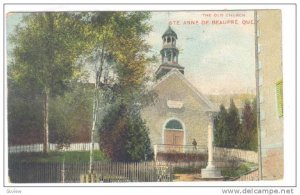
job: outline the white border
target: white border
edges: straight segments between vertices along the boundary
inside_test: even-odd
[[[284,168],[284,180],[280,181],[240,182],[198,182],[162,183],[148,184],[150,183],[136,183],[116,184],[119,186],[143,186],[147,185],[166,186],[164,185],[173,186],[217,186],[268,186],[291,186],[295,185],[295,168],[294,170],[296,160],[294,155],[296,143],[295,142],[295,122],[296,120],[294,112],[295,106],[295,70],[295,55],[296,57],[295,48],[295,9],[293,5],[214,5],[138,5],[82,5],[5,5],[5,13],[12,11],[18,12],[19,11],[54,11],[52,10],[61,11],[85,11],[92,10],[97,11],[112,10],[116,11],[123,10],[157,10],[155,11],[164,10],[208,10],[239,9],[251,10],[252,9],[282,9],[283,48],[283,52],[284,94],[284,149],[285,147],[284,156],[285,161]],[[62,186],[75,186],[79,184],[65,184]],[[59,184],[45,184],[48,186],[56,186]],[[104,184],[106,186],[116,186],[113,184]],[[23,184],[20,186],[30,186],[30,184]],[[6,166],[5,174],[7,174],[7,168]],[[2,74],[2,78],[7,76]],[[6,160],[7,158],[7,148],[6,150]],[[13,184],[13,186],[18,186],[18,184]],[[4,140],[8,140],[6,136]],[[85,184],[86,186],[90,186],[89,184]],[[3,16],[1,16],[3,22]],[[36,183],[34,186],[38,186]]]

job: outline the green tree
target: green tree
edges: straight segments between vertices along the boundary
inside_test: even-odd
[[[249,101],[246,101],[242,112],[242,120],[241,129],[238,133],[237,135],[238,137],[238,147],[244,149],[248,149],[251,137],[251,132],[254,127],[254,123],[253,125],[254,119],[254,114],[251,105]]]
[[[229,135],[227,135],[229,131],[228,129],[227,120],[228,114],[223,104],[221,105],[220,106],[220,110],[216,117],[214,121],[215,128],[214,139],[214,144],[219,147],[223,147],[226,145],[227,141],[226,141],[228,136]]]
[[[250,150],[257,151],[258,145],[258,138],[257,121],[257,102],[255,97],[254,100],[252,102],[252,108],[254,116],[253,121],[253,128],[251,132],[251,137],[249,147]]]
[[[228,132],[227,136],[226,143],[225,147],[236,147],[237,145],[238,140],[237,135],[240,130],[241,126],[240,123],[240,119],[238,110],[234,103],[233,99],[230,100],[230,105],[228,109],[227,123],[228,127]]]
[[[42,108],[43,104],[41,94],[37,93],[37,90],[33,87],[29,88],[25,88],[12,80],[13,79],[8,78],[8,103],[7,107],[8,123],[8,145],[23,145],[35,143],[40,143],[42,139],[42,132],[41,132],[43,120],[42,115]]]
[[[230,106],[227,111],[223,104],[220,106],[220,110],[214,122],[215,126],[215,130],[214,139],[215,145],[221,147],[225,147],[229,148],[236,147],[239,142],[238,143],[238,138],[237,136],[240,131],[241,127],[240,123],[240,119],[239,115],[238,110],[235,105],[233,100],[231,98],[230,102]]]
[[[91,85],[82,83],[76,83],[73,87],[62,95],[56,97],[50,98],[50,104],[52,105],[49,109],[49,127],[51,131],[49,135],[49,139],[51,143],[67,144],[71,143],[75,140],[78,142],[86,142],[90,141],[90,130],[92,123],[92,98],[93,98]]]
[[[151,98],[145,89],[146,73],[146,67],[153,59],[146,56],[149,46],[145,40],[145,35],[150,32],[150,27],[146,22],[151,15],[147,12],[117,12],[110,18],[110,34],[111,40],[107,40],[106,45],[106,51],[109,55],[113,65],[115,76],[110,84],[103,83],[101,88],[106,98],[106,103],[110,106],[100,125],[100,142],[107,154],[114,160],[131,160],[135,161],[142,160],[151,153],[150,148],[150,140],[148,136],[148,131],[143,120],[141,119],[140,112],[141,108],[146,105]],[[139,145],[136,144],[138,140]]]
[[[151,145],[150,140],[148,134],[149,134],[149,130],[146,125],[144,120],[141,118],[140,114],[137,114],[137,115],[130,117],[129,125],[128,136],[127,142],[125,147],[129,154],[131,160],[135,161],[139,161],[143,159],[148,160],[148,159],[152,159],[153,155],[153,153],[151,149]]]
[[[257,146],[257,133],[256,126],[257,128],[256,121],[256,115],[255,110],[257,110],[253,107],[256,107],[255,102],[251,105],[250,101],[247,100],[246,102],[245,100],[245,104],[243,109],[242,118],[241,130],[239,131],[237,135],[238,141],[238,147],[242,149],[252,150],[256,150]]]
[[[76,64],[76,62],[84,50],[83,40],[81,30],[82,25],[69,13],[55,12],[56,13],[48,12],[40,13],[32,13],[25,16],[22,23],[17,27],[15,32],[11,39],[14,47],[12,53],[13,59],[9,66],[10,77],[16,82],[20,84],[25,88],[29,88],[35,86],[43,95],[43,149],[44,153],[48,153],[49,131],[48,122],[49,102],[49,98],[58,94],[63,94],[69,83],[72,79],[80,77],[80,64]]]
[[[107,155],[114,161],[139,161],[152,158],[152,152],[151,147],[150,140],[148,136],[148,129],[145,124],[145,121],[141,118],[140,114],[131,115],[128,111],[127,105],[116,103],[112,104],[106,115],[104,117],[102,121],[101,126],[100,146]]]

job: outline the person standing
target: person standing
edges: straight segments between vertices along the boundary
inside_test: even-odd
[[[193,150],[197,150],[197,143],[195,139],[194,138],[192,143],[193,147]]]

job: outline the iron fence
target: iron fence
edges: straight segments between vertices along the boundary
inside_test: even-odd
[[[70,183],[77,183],[82,182],[81,178],[89,172],[89,163],[36,163],[14,162],[9,163],[9,175],[11,183],[63,183],[61,182]],[[99,182],[158,182],[162,181],[167,182],[172,181],[172,166],[167,163],[150,161],[152,162],[107,162],[93,162],[93,172]]]

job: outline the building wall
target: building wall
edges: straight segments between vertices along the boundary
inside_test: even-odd
[[[258,54],[259,72],[259,82],[260,104],[260,115],[261,137],[262,167],[262,179],[269,180],[278,179],[282,179],[284,170],[283,155],[283,117],[279,115],[277,106],[276,85],[278,81],[282,81],[282,54],[281,21],[281,10],[257,10],[257,17],[258,20],[257,25]]]
[[[197,142],[199,148],[207,148],[207,140],[208,118],[205,113],[206,105],[204,102],[199,102],[199,100],[190,88],[175,74],[173,74],[164,81],[157,86],[156,86],[154,90],[158,96],[157,100],[155,104],[144,109],[143,110],[142,114],[147,123],[147,125],[150,129],[150,137],[152,145],[157,144],[163,144],[163,133],[164,127],[168,120],[173,119],[177,119],[183,123],[185,134],[184,145],[192,145],[193,138],[195,138]],[[183,107],[180,109],[169,108],[167,105],[168,100],[180,101],[183,102]]]

